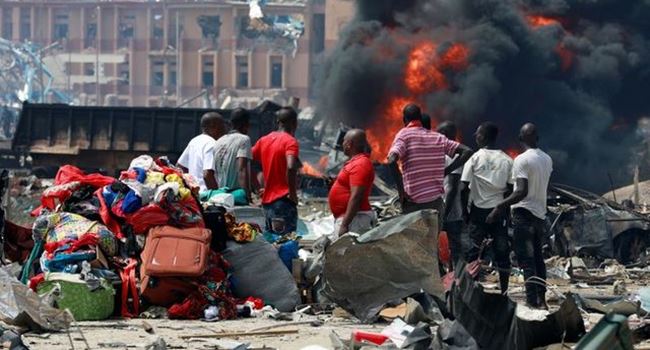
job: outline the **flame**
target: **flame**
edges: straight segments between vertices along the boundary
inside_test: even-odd
[[[450,69],[456,71],[461,71],[467,68],[468,62],[469,51],[467,47],[459,43],[455,43],[441,56],[440,63],[440,67],[444,69]]]
[[[329,160],[329,156],[324,154],[319,160],[317,165],[313,165],[308,162],[303,162],[303,165],[301,171],[303,175],[318,177],[323,177],[327,169],[328,164]]]
[[[542,16],[540,15],[528,15],[527,14],[526,19],[530,26],[534,27],[532,28],[537,28],[541,27],[554,25],[558,24],[561,25],[560,21],[554,18]]]
[[[302,174],[305,175],[317,177],[322,177],[323,175],[324,174],[315,167],[309,163],[307,162],[303,162],[303,165],[301,171]]]
[[[366,130],[367,140],[372,150],[371,157],[372,161],[385,162],[393,139],[395,135],[403,126],[402,115],[402,111],[405,106],[413,101],[409,99],[401,97],[394,97],[387,102],[386,106],[382,109],[384,112],[379,118],[375,118],[374,123]]]
[[[505,150],[505,153],[513,159],[515,159],[521,152],[517,149],[513,147],[514,148],[509,148]]]
[[[325,155],[321,157],[318,163],[318,167],[323,170],[323,171],[327,169],[329,161],[329,156],[327,155]]]
[[[568,49],[562,44],[561,43],[556,46],[555,51],[559,57],[560,58],[561,68],[564,71],[566,71],[572,67],[574,60],[575,56],[574,52]]]
[[[464,44],[458,43],[452,44],[441,53],[437,44],[430,41],[423,41],[414,46],[409,55],[407,63],[404,69],[404,84],[408,92],[405,96],[388,96],[386,104],[379,110],[383,111],[378,118],[374,118],[374,122],[367,130],[367,137],[372,150],[371,159],[380,162],[385,162],[389,149],[394,137],[403,126],[402,111],[405,106],[410,103],[419,103],[424,95],[448,88],[449,84],[444,72],[451,71],[456,72],[464,70],[468,65],[469,50]],[[432,119],[432,127],[436,126],[436,121]]]
[[[446,88],[448,84],[445,77],[435,64],[437,46],[431,42],[423,42],[417,46],[411,51],[406,68],[405,77],[405,84],[409,91],[414,94],[423,94],[429,92]]]

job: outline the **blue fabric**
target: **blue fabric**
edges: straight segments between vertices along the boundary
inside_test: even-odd
[[[136,180],[141,183],[143,183],[145,182],[147,177],[147,173],[145,169],[137,167],[134,167],[133,169],[137,174]]]
[[[79,252],[65,253],[60,253],[56,255],[51,259],[45,259],[44,262],[45,268],[50,272],[63,272],[67,270],[70,271],[69,265],[74,265],[80,262],[85,261],[93,261],[96,257],[96,253],[91,251],[77,251]]]
[[[111,207],[113,203],[114,203],[117,196],[117,193],[113,192],[110,185],[104,187],[102,192],[102,196],[104,197],[105,202],[107,206]]]
[[[139,210],[142,206],[142,201],[140,197],[134,192],[136,191],[130,190],[126,195],[122,203],[121,208],[123,212],[129,214],[129,213],[133,213]]]
[[[298,255],[299,245],[297,241],[292,240],[282,244],[279,248],[278,253],[280,258],[286,267],[292,272],[292,260],[299,257]]]

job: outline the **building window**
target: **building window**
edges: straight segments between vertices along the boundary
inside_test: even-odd
[[[126,13],[121,15],[119,21],[119,30],[120,46],[124,46],[128,45],[129,40],[134,38],[135,34],[135,25],[136,19],[135,15],[130,13]]]
[[[314,14],[312,24],[312,37],[311,41],[312,45],[312,51],[315,53],[320,53],[324,51],[325,47],[325,14]]]
[[[282,56],[271,56],[270,73],[270,88],[283,88],[283,60]]]
[[[162,10],[156,9],[154,11],[153,9],[151,16],[152,30],[151,34],[154,39],[162,39],[164,36],[163,21],[163,17]]]
[[[84,75],[87,76],[94,76],[95,74],[95,64],[93,63],[84,63]]]
[[[152,68],[151,77],[151,85],[154,86],[158,87],[162,87],[164,83],[164,61],[160,61],[156,60],[158,61],[153,61],[151,70]]]
[[[236,88],[248,88],[249,84],[249,73],[248,56],[236,56]]]
[[[68,38],[69,26],[69,17],[68,13],[60,10],[55,11],[54,24],[53,32],[54,40],[59,40]]]
[[[3,20],[2,37],[10,41],[13,37],[13,8],[6,8],[6,7],[2,9],[3,15]]]
[[[118,65],[119,79],[119,84],[122,85],[129,85],[130,81],[130,64],[128,60]]]
[[[31,40],[31,8],[20,8],[20,40],[22,41],[27,40]]]
[[[201,29],[202,35],[202,40],[204,45],[208,45],[215,46],[220,34],[221,21],[219,16],[199,16],[197,20],[198,25]]]
[[[177,17],[176,13],[172,14],[170,12],[170,16],[168,20],[168,27],[167,31],[168,45],[172,45],[170,46],[175,47],[177,46],[177,37],[182,31],[180,24],[177,28]]]
[[[204,57],[202,68],[202,87],[206,88],[209,87],[214,87],[214,62],[213,57]]]
[[[95,43],[97,35],[97,24],[96,22],[86,23],[84,42],[85,48],[90,48],[95,46]]]

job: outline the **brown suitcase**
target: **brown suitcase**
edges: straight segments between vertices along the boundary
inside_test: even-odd
[[[142,260],[141,276],[170,277],[199,277],[206,271],[211,239],[211,230],[203,228],[193,228],[181,229],[168,226],[159,226],[151,229],[147,236],[144,249],[141,256]]]

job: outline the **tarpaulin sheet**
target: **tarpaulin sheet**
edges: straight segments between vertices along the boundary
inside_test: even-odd
[[[432,210],[425,210],[397,217],[373,229],[358,237],[348,234],[341,237],[326,250],[323,274],[325,296],[365,322],[373,320],[386,303],[423,291],[441,298],[444,294],[441,278],[439,274],[437,248],[437,212]]]
[[[532,349],[562,342],[577,342],[585,333],[584,323],[578,308],[572,296],[568,295],[558,311],[548,315],[543,321],[533,321],[523,320],[515,315],[516,303],[506,296],[484,292],[482,286],[476,282],[472,278],[463,268],[459,278],[452,291],[452,312],[456,319],[478,343],[481,349],[518,350]]]

